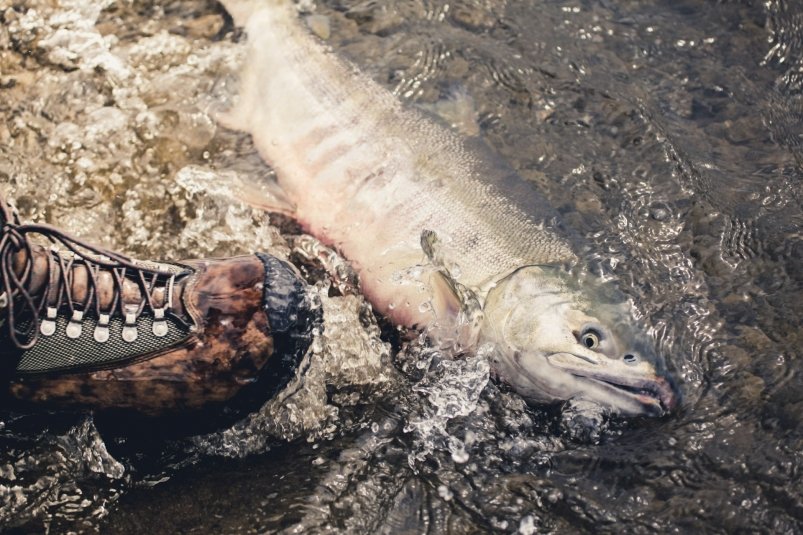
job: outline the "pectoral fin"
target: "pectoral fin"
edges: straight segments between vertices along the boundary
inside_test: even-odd
[[[462,303],[451,279],[440,270],[432,274],[430,283],[433,293],[432,306],[437,318],[441,320],[448,318],[455,318],[459,315],[462,308]]]
[[[449,261],[448,252],[434,231],[424,230],[421,235],[421,245],[424,252],[430,261],[438,270],[431,276],[430,283],[433,293],[432,305],[441,329],[450,329],[457,334],[454,340],[454,344],[458,350],[474,346],[476,341],[483,315],[481,304],[475,292],[457,281],[452,275],[450,268],[453,264]]]

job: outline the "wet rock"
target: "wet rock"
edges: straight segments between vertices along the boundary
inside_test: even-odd
[[[314,14],[306,17],[307,24],[311,31],[320,38],[325,40],[329,39],[331,32],[330,20],[328,16]]]
[[[604,422],[605,421],[603,408],[592,402],[581,400],[572,400],[566,403],[561,415],[561,420],[560,424],[562,433],[574,441],[582,443],[598,443],[602,433],[605,429]]]
[[[458,57],[454,57],[446,64],[446,72],[449,77],[457,80],[465,78],[470,69],[470,65],[465,59]]]
[[[721,348],[720,351],[732,364],[735,368],[744,369],[750,365],[751,359],[749,353],[739,346],[733,345],[726,345]]]
[[[223,27],[224,23],[223,16],[218,14],[210,14],[194,19],[192,19],[183,24],[183,28],[188,36],[198,38],[210,38],[218,34]]]
[[[453,4],[449,14],[451,19],[460,24],[472,30],[485,30],[494,26],[498,20],[499,14],[497,11],[501,11],[504,6],[498,6],[499,2],[492,2],[488,0],[461,0]]]
[[[424,8],[417,2],[402,3],[396,2],[365,2],[352,7],[346,12],[346,16],[358,23],[362,31],[377,35],[387,35],[400,26],[402,26],[409,17],[421,17]]]
[[[575,201],[575,207],[580,212],[587,215],[601,215],[604,209],[601,201],[593,192],[585,190],[577,190]]]
[[[740,118],[735,120],[727,120],[722,123],[724,136],[732,143],[737,144],[745,143],[756,137],[758,133],[762,132],[758,118]]]
[[[766,388],[766,384],[763,379],[755,375],[748,373],[744,373],[739,379],[739,387],[736,404],[737,406],[746,407],[752,407],[760,404]]]
[[[741,341],[748,346],[754,351],[764,353],[768,348],[772,346],[772,342],[760,329],[746,325],[739,328]]]

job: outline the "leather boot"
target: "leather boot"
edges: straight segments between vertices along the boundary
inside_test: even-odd
[[[313,326],[320,323],[319,312],[311,307],[302,282],[293,267],[264,253],[223,259],[192,260],[174,263],[141,261],[85,243],[48,225],[21,224],[9,205],[0,199],[0,365],[7,380],[7,393],[14,399],[59,406],[76,405],[104,409],[133,409],[150,415],[225,404],[245,392],[258,392],[266,399],[290,381],[311,340]],[[34,236],[51,244],[47,248],[34,241]]]

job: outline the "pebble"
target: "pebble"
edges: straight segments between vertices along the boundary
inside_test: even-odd
[[[184,27],[188,36],[199,38],[210,38],[218,34],[223,27],[224,23],[223,17],[218,14],[209,14],[196,19],[192,19],[184,23]]]
[[[314,14],[306,17],[307,24],[311,31],[321,39],[326,40],[331,36],[331,26],[329,17],[324,15]]]

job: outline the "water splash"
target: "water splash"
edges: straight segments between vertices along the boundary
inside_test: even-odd
[[[389,366],[390,346],[380,339],[380,332],[369,306],[361,296],[329,297],[329,285],[321,283],[311,290],[311,299],[323,308],[324,326],[314,333],[315,338],[295,377],[287,387],[258,411],[226,430],[194,439],[194,443],[203,453],[230,456],[243,456],[269,449],[271,441],[290,440],[303,437],[310,442],[334,436],[343,424],[340,418],[341,408],[370,403],[376,400],[393,377],[393,370]]]
[[[177,239],[180,249],[195,257],[221,256],[230,251],[264,251],[285,258],[289,255],[289,248],[275,227],[271,226],[265,214],[236,201],[232,190],[240,179],[240,175],[235,171],[217,171],[206,167],[191,165],[180,169],[176,174],[175,195],[180,218],[184,221]]]
[[[413,392],[421,396],[424,402],[419,405],[418,411],[408,415],[403,431],[413,434],[415,447],[408,457],[408,462],[413,469],[436,449],[447,448],[456,463],[464,463],[468,461],[464,440],[452,435],[447,426],[452,420],[469,415],[477,409],[480,395],[490,379],[489,355],[493,348],[483,347],[476,354],[454,359],[452,355],[445,355],[436,349],[419,346],[412,346],[407,350],[416,353],[415,359],[429,369],[421,381],[413,387]]]
[[[61,434],[46,433],[32,445],[24,443],[7,451],[0,465],[0,521],[6,526],[20,525],[34,518],[41,518],[45,526],[60,522],[92,517],[98,518],[106,514],[108,506],[116,500],[118,492],[114,485],[98,489],[84,483],[89,479],[106,479],[110,483],[114,480],[120,480],[125,474],[125,467],[110,455],[91,418],[87,417]],[[12,429],[17,422],[11,422]]]
[[[605,410],[600,406],[592,402],[581,400],[572,400],[566,404],[561,412],[561,419],[560,423],[562,436],[570,437],[573,440],[584,443],[599,443],[601,437],[607,428],[605,416]]]

